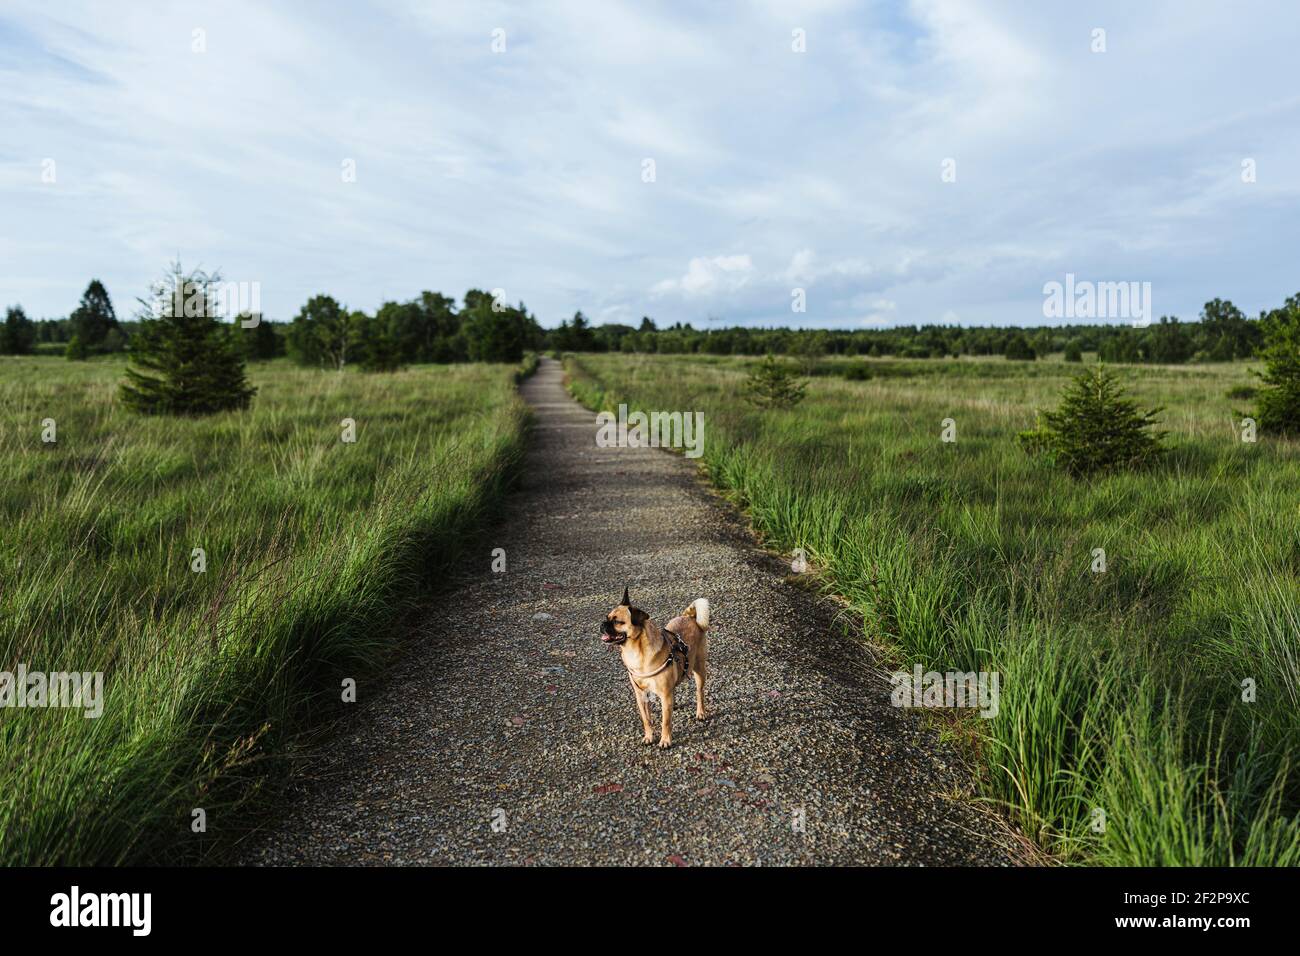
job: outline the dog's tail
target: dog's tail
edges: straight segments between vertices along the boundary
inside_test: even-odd
[[[710,605],[708,599],[704,598],[699,598],[692,602],[690,606],[683,612],[685,616],[692,617],[702,629],[708,629],[710,620]]]

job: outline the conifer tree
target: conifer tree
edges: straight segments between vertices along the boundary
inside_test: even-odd
[[[186,275],[178,262],[173,264],[163,278],[153,285],[151,300],[140,300],[144,308],[139,329],[132,337],[127,379],[121,384],[121,397],[132,410],[147,414],[201,415],[247,407],[255,391],[245,379],[245,362],[232,329],[220,321],[214,288],[220,276],[196,270]]]
[[[69,316],[68,323],[72,332],[72,339],[78,343],[76,348],[69,347],[68,358],[84,358],[101,347],[110,331],[119,327],[115,312],[107,290],[99,280],[95,279],[90,282],[81,299],[78,308]]]
[[[1260,353],[1265,365],[1265,371],[1257,374],[1263,384],[1257,396],[1258,408],[1255,416],[1262,430],[1279,434],[1300,435],[1300,294],[1289,297],[1284,307],[1270,312],[1261,323],[1265,343]]]
[[[759,408],[791,408],[803,399],[806,383],[799,381],[792,369],[769,354],[750,371],[743,389],[746,398]]]
[[[1124,393],[1116,376],[1099,364],[1076,377],[1066,389],[1058,409],[1041,414],[1041,424],[1036,429],[1020,433],[1018,440],[1029,453],[1042,453],[1067,472],[1077,477],[1143,466],[1156,460],[1164,451],[1161,441],[1162,432],[1153,431],[1160,408],[1142,411]]]

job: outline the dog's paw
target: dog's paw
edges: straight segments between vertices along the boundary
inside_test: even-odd
[[[697,711],[694,718],[698,721],[708,721],[713,715],[712,711]]]
[[[659,747],[662,749],[667,749],[672,746],[672,742],[671,738],[662,738],[659,742]]]
[[[642,741],[642,745],[649,745],[654,743],[655,739],[653,735],[648,733],[643,736]]]

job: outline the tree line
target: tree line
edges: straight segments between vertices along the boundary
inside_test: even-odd
[[[227,323],[237,349],[248,361],[288,356],[302,364],[338,369],[351,365],[378,372],[418,363],[480,361],[516,362],[528,351],[604,352],[818,357],[835,355],[916,358],[995,356],[1028,361],[1050,354],[1063,354],[1067,361],[1081,361],[1086,352],[1110,363],[1176,364],[1257,358],[1271,309],[1251,320],[1230,301],[1217,298],[1205,304],[1198,321],[1186,322],[1168,315],[1142,329],[1126,325],[1090,325],[971,327],[932,325],[850,330],[694,326],[683,322],[661,328],[647,315],[638,326],[619,324],[592,325],[581,311],[552,330],[543,329],[523,304],[509,305],[486,291],[470,289],[459,304],[451,297],[428,290],[407,302],[386,301],[373,313],[350,309],[329,295],[313,295],[291,320]],[[77,307],[66,319],[29,320],[20,305],[9,308],[0,333],[0,354],[60,351],[74,359],[128,350],[142,318],[119,320],[104,285],[93,279]]]
[[[461,301],[430,290],[407,302],[386,302],[372,313],[351,309],[329,295],[313,295],[287,324],[242,315],[240,323],[226,323],[239,353],[249,360],[273,359],[284,354],[302,364],[331,368],[357,367],[379,372],[425,362],[518,362],[527,351],[656,352],[666,354],[826,356],[830,355],[887,356],[911,359],[935,359],[961,355],[1002,356],[1027,362],[1051,353],[1076,363],[1089,351],[1105,362],[1175,364],[1254,358],[1265,339],[1262,330],[1275,310],[1265,310],[1252,320],[1225,298],[1207,301],[1197,322],[1166,316],[1142,329],[1127,325],[1060,325],[965,328],[955,325],[902,325],[884,329],[706,328],[680,322],[662,329],[647,315],[639,325],[593,325],[580,311],[554,329],[544,329],[522,303],[512,306],[482,290],[470,289]],[[95,279],[67,319],[29,320],[21,306],[10,307],[0,328],[0,354],[61,351],[72,360],[128,349],[141,320],[119,320],[103,284]]]
[[[932,325],[850,330],[823,330],[749,327],[699,328],[681,322],[661,329],[648,315],[636,327],[624,324],[590,325],[581,312],[548,333],[548,347],[563,351],[762,356],[768,354],[807,357],[838,355],[919,359],[967,356],[1004,356],[1011,359],[1031,361],[1049,354],[1063,354],[1068,361],[1081,361],[1084,353],[1094,353],[1105,362],[1175,364],[1197,361],[1226,361],[1256,357],[1263,342],[1262,325],[1275,310],[1266,310],[1256,319],[1250,319],[1228,300],[1215,299],[1205,304],[1197,323],[1166,316],[1144,328],[1122,325],[1083,325],[979,327]]]
[[[416,363],[482,361],[515,363],[527,352],[549,348],[546,332],[522,303],[513,306],[488,292],[470,289],[459,306],[454,298],[427,291],[409,302],[386,302],[372,314],[348,308],[329,295],[313,295],[290,322],[284,323],[246,314],[220,324],[233,349],[246,360],[266,360],[286,355],[303,365],[340,369],[353,364],[366,370],[385,371]],[[77,361],[96,355],[133,351],[135,341],[156,317],[152,313],[158,292],[157,282],[133,320],[120,320],[103,283],[92,279],[75,311],[64,319],[30,320],[20,305],[10,307],[0,331],[0,354],[61,353]],[[210,289],[221,279],[217,274],[183,273],[175,266],[160,284],[201,289],[204,313],[217,319]]]
[[[120,393],[126,404],[143,413],[200,414],[247,406],[255,393],[245,378],[245,362],[286,354],[301,364],[341,370],[352,364],[369,371],[392,371],[407,364],[476,361],[518,363],[527,352],[541,350],[776,355],[896,355],[913,358],[1000,354],[1018,361],[1061,350],[1068,361],[1082,361],[1083,351],[1095,352],[1101,361],[1177,363],[1258,357],[1264,360],[1259,418],[1266,431],[1300,432],[1300,293],[1252,321],[1226,299],[1207,302],[1197,324],[1166,317],[1146,328],[1084,325],[1029,328],[969,328],[934,326],[845,331],[731,328],[699,331],[684,323],[660,330],[648,315],[637,328],[623,325],[592,326],[581,312],[552,331],[543,330],[524,305],[510,306],[492,293],[470,289],[459,308],[451,297],[427,291],[407,302],[386,302],[373,314],[349,309],[327,294],[310,297],[290,323],[274,323],[246,313],[229,322],[219,314],[218,275],[185,270],[175,262],[142,299],[134,323],[120,322],[104,284],[92,279],[74,312],[65,320],[32,322],[20,306],[9,307],[0,330],[0,353],[26,354],[56,331],[70,360],[127,349],[131,359]]]
[[[932,325],[850,330],[733,327],[701,328],[682,322],[661,328],[647,315],[638,326],[619,324],[592,325],[581,311],[552,330],[543,329],[523,304],[509,305],[487,292],[471,288],[459,304],[451,297],[427,290],[408,302],[387,301],[372,313],[351,309],[325,293],[311,297],[289,322],[249,321],[226,323],[236,348],[248,361],[288,356],[301,364],[337,369],[352,365],[379,372],[417,363],[480,361],[516,362],[528,351],[601,352],[819,357],[835,355],[916,358],[999,356],[1028,362],[1049,354],[1063,354],[1067,361],[1081,361],[1086,352],[1110,363],[1176,364],[1246,359],[1258,356],[1271,309],[1251,320],[1228,299],[1207,301],[1197,322],[1185,322],[1169,315],[1142,329],[1126,325],[1089,325],[978,327]],[[72,359],[128,350],[144,316],[119,321],[104,285],[93,279],[77,307],[66,319],[29,320],[20,305],[9,308],[0,333],[0,354],[61,351]]]
[[[386,302],[372,314],[349,310],[329,295],[314,295],[282,330],[285,353],[301,364],[341,369],[352,363],[369,371],[390,371],[408,364],[476,361],[518,363],[526,352],[546,348],[546,333],[522,303],[513,307],[490,293],[471,288],[458,309],[454,298],[428,291],[408,302]]]

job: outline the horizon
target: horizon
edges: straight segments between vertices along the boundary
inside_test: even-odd
[[[90,279],[101,278],[125,320],[170,259],[221,270],[229,281],[260,283],[266,318],[286,322],[316,293],[368,312],[427,290],[502,289],[551,329],[581,310],[594,325],[689,324],[696,328],[1053,327],[1044,313],[1044,285],[1072,274],[1093,282],[1150,282],[1152,315],[1195,321],[1205,301],[1227,298],[1252,317],[1297,291],[1291,251],[1300,245],[1300,93],[1288,70],[1300,23],[1276,0],[1225,8],[1164,3],[1027,10],[1009,2],[760,3],[725,11],[558,2],[519,11],[502,4],[375,2],[319,18],[309,3],[144,4],[110,10],[80,1],[52,10],[21,0],[0,13],[0,122],[11,132],[0,152],[0,182],[7,204],[0,297],[38,319],[68,316]],[[803,290],[807,311],[792,312],[794,291]]]

